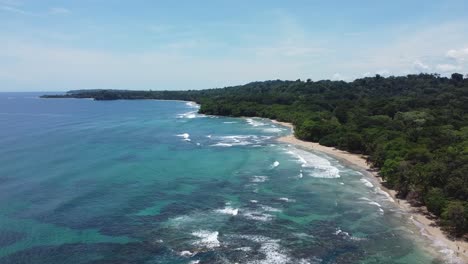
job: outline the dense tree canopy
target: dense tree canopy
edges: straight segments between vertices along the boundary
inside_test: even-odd
[[[441,218],[441,223],[454,235],[462,235],[468,232],[468,80],[461,74],[454,73],[449,79],[435,74],[424,74],[385,78],[379,75],[350,82],[324,80],[315,82],[311,80],[254,82],[241,86],[193,91],[138,91],[92,90],[72,91],[64,95],[46,97],[65,97],[94,98],[98,100],[133,99],[172,99],[196,101],[201,104],[200,113],[228,116],[257,116],[291,122],[295,125],[295,133],[298,138],[353,152],[366,154],[370,163],[381,171],[381,175],[389,187],[397,190],[399,198],[406,198],[416,204],[425,204],[430,211]]]

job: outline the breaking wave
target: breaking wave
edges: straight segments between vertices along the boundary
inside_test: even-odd
[[[269,136],[244,135],[230,135],[228,136],[206,136],[210,139],[217,142],[213,144],[211,144],[211,146],[218,147],[224,147],[241,146],[254,145],[258,145],[263,143],[269,139],[273,138]]]
[[[340,178],[340,170],[336,167],[332,165],[330,161],[325,158],[319,156],[309,152],[305,151],[292,147],[290,147],[286,152],[295,158],[298,163],[301,164],[302,169],[300,175],[306,172],[310,176],[318,178]]]

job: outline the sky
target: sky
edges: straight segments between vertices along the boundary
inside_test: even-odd
[[[223,0],[131,1],[103,0],[60,1],[46,0],[0,0],[0,91],[63,91],[75,89],[109,89],[178,90],[214,88],[272,79],[352,80],[377,74],[385,76],[419,73],[436,73],[448,75],[454,72],[468,74],[468,0],[425,1],[393,0],[330,1],[299,0],[279,1],[273,0],[227,1]]]

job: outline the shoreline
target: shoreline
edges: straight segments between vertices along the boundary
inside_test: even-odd
[[[293,133],[289,135],[278,138],[277,141],[288,144],[294,145],[306,150],[318,151],[331,156],[352,166],[361,171],[365,172],[378,180],[380,188],[387,193],[393,198],[395,206],[408,214],[413,222],[420,230],[421,235],[432,241],[432,246],[439,248],[441,252],[445,248],[453,252],[446,252],[452,263],[468,263],[468,242],[461,240],[450,240],[436,223],[426,215],[427,211],[426,207],[414,207],[405,200],[400,199],[396,197],[396,191],[386,188],[383,184],[382,178],[378,174],[378,170],[371,168],[364,155],[356,154],[334,148],[321,145],[318,143],[305,141],[298,139],[294,136],[294,127],[292,123],[282,122],[275,120],[270,120],[275,124],[287,127],[291,129]]]

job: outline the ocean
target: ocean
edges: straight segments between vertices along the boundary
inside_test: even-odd
[[[37,93],[0,93],[0,264],[37,263],[100,263],[336,263],[445,263],[444,255],[422,236],[407,214],[399,210],[373,178],[331,157],[277,142],[276,138],[291,133],[290,129],[273,124],[267,119],[214,117],[197,114],[198,105],[186,102],[147,100],[96,101],[83,99],[40,99]]]

